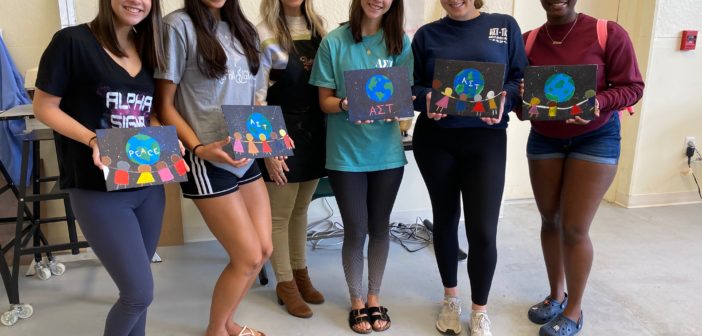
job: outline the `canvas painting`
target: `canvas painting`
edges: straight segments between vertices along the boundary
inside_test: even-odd
[[[389,119],[398,118],[414,118],[414,110],[408,69],[404,67],[391,67],[386,68],[346,71],[344,75],[349,107],[349,121],[356,121]]]
[[[505,64],[480,62],[460,61],[437,59],[435,65],[434,78],[432,84],[432,94],[429,112],[471,117],[486,117],[495,118],[499,116],[500,94],[504,85]]]
[[[159,126],[159,127],[96,129],[98,146],[100,150],[101,161],[105,167],[104,172],[107,190],[111,191],[177,182],[187,182],[186,165],[181,155],[175,127],[171,126]]]
[[[277,106],[257,106],[223,105],[222,108],[229,132],[232,139],[231,144],[235,159],[249,158],[251,159],[258,158],[293,155],[294,143],[287,131],[281,108]]]
[[[578,65],[576,66],[547,66],[529,67],[525,68],[523,108],[523,119],[538,120],[567,120],[577,116],[588,121],[594,119],[597,65]]]

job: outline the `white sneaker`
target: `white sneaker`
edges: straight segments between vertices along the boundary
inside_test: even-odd
[[[459,335],[462,331],[462,327],[460,322],[461,306],[461,301],[457,298],[452,298],[447,297],[443,301],[441,309],[436,322],[436,327],[438,331],[448,334]]]
[[[491,324],[486,312],[473,311],[471,312],[470,327],[470,336],[493,336],[490,330]]]

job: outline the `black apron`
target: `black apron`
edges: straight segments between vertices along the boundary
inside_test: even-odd
[[[268,89],[267,104],[273,106],[281,106],[287,130],[295,144],[294,155],[287,158],[286,163],[290,171],[285,174],[289,183],[304,182],[325,176],[325,142],[326,116],[321,110],[319,103],[318,88],[308,83],[317,50],[321,41],[321,37],[314,37],[310,40],[304,40],[294,41],[295,48],[289,54],[289,59],[286,69],[272,69],[270,73],[270,80],[276,83]],[[259,158],[258,163],[265,181],[271,182],[263,160]]]

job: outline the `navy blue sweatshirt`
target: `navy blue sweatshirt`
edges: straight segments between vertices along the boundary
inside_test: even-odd
[[[515,19],[509,15],[482,13],[477,17],[466,21],[456,21],[447,17],[425,25],[416,32],[412,44],[414,59],[414,79],[413,94],[417,97],[415,101],[415,109],[422,112],[421,117],[426,117],[426,96],[431,90],[431,84],[433,79],[435,60],[440,59],[500,63],[505,64],[505,80],[504,89],[507,93],[503,118],[500,124],[492,126],[486,124],[476,117],[467,117],[449,116],[437,122],[441,127],[454,128],[474,127],[497,128],[503,129],[507,127],[508,118],[507,112],[512,110],[512,106],[518,106],[522,103],[519,94],[519,84],[523,76],[524,68],[528,65],[520,29]]]

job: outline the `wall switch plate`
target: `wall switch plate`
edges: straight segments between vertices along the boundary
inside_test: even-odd
[[[696,138],[691,136],[689,136],[685,138],[684,145],[684,149],[687,150],[688,146],[692,145],[693,147],[697,148],[696,143]]]

